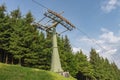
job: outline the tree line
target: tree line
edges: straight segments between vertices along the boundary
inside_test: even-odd
[[[7,11],[6,6],[2,5],[0,5],[0,62],[8,64],[16,64],[27,67],[31,67],[46,70],[50,70],[51,59],[52,49],[52,35],[50,33],[46,36],[43,32],[38,30],[33,22],[34,22],[34,18],[31,12],[29,12],[23,17],[19,8],[10,12],[9,14],[5,12]],[[63,70],[66,71],[70,72],[71,75],[79,80],[120,80],[120,71],[117,66],[114,62],[110,63],[108,59],[100,56],[99,55],[96,51],[95,49],[91,49],[89,59],[90,57],[89,61],[86,55],[81,50],[75,53],[72,50],[72,48],[69,40],[67,36],[62,37],[58,36],[57,38],[58,40],[58,44],[59,52]]]

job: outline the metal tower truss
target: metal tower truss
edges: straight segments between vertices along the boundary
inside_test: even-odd
[[[52,53],[51,66],[51,71],[54,72],[60,73],[62,75],[66,77],[68,77],[66,75],[70,74],[68,72],[64,72],[64,70],[62,69],[60,60],[58,48],[57,43],[57,36],[56,32],[57,34],[56,29],[57,25],[60,24],[65,28],[66,28],[66,30],[60,33],[60,34],[65,32],[69,30],[70,31],[74,29],[76,27],[72,24],[66,19],[62,16],[61,17],[61,13],[59,14],[51,10],[38,2],[34,0],[31,0],[40,6],[48,10],[47,11],[47,12],[44,13],[44,16],[46,16],[39,21],[37,22],[39,23],[35,23],[35,25],[36,27],[49,33],[50,32],[54,33],[53,34],[53,49]],[[46,22],[44,25],[40,23],[47,17],[47,19],[50,19],[44,22]]]
[[[56,32],[57,34],[56,29],[57,25],[60,24],[66,28],[66,30],[60,33],[63,33],[69,30],[69,31],[74,30],[72,29],[76,27],[68,21],[68,20],[61,16],[61,14],[59,14],[51,10],[46,10],[48,11],[44,13],[45,17],[40,20],[39,23],[35,23],[35,24],[37,27],[38,28],[47,32],[52,32],[53,34],[53,50],[51,62],[51,70],[52,72],[56,72],[61,73],[65,71],[62,69],[60,60],[59,55],[57,43],[57,36]],[[45,21],[47,23],[43,24],[45,25],[41,24],[41,21],[43,21],[47,16],[49,20]],[[49,24],[51,25],[48,25]]]
[[[35,23],[35,24],[37,27],[37,28],[48,32],[52,32],[53,30],[52,31],[51,27],[43,25],[39,23]]]
[[[45,16],[57,22],[62,25],[67,29],[71,31],[74,27],[75,28],[76,27],[72,24],[66,19],[59,14],[51,10],[46,10],[48,11],[44,13]]]

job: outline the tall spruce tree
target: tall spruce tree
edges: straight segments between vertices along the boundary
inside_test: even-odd
[[[38,62],[38,57],[39,59],[38,55],[40,47],[41,46],[37,44],[40,44],[39,37],[39,33],[34,25],[30,25],[33,23],[34,19],[31,12],[29,12],[25,15],[27,16],[24,18],[25,23],[24,26],[24,33],[23,31],[24,34],[23,39],[24,37],[24,42],[23,40],[24,46],[23,46],[26,50],[26,52],[24,52],[23,63],[24,66],[35,67],[35,66]]]
[[[99,80],[100,79],[100,75],[102,74],[99,73],[100,69],[99,68],[101,67],[98,67],[102,64],[99,63],[100,59],[100,58],[95,49],[91,49],[90,56],[90,63],[92,64],[94,71],[94,76],[97,77],[95,78]]]
[[[46,38],[45,36],[42,32],[41,35],[41,40],[40,45],[41,43],[42,48],[41,52],[39,56],[40,57],[39,62],[41,66],[39,67],[42,69],[46,70],[50,70],[51,65],[51,61],[52,47],[52,34],[53,33],[49,32],[45,34],[47,34]],[[44,38],[45,38],[45,39],[44,40]]]
[[[29,43],[26,41],[30,41],[28,39],[29,36],[32,36],[27,32],[30,30],[26,24],[27,24],[24,19],[24,18],[21,17],[21,13],[19,9],[20,8],[17,9],[12,11],[11,14],[11,19],[12,23],[11,26],[13,27],[13,31],[11,35],[10,44],[10,52],[12,53],[15,60],[15,63],[19,63],[19,65],[22,65],[22,62],[24,58],[25,53],[31,52],[30,51],[30,50],[26,44],[27,43]]]
[[[0,57],[1,55],[0,61],[3,62],[8,63],[8,56],[11,55],[9,51],[10,41],[11,34],[12,30],[12,27],[10,25],[10,21],[9,16],[4,13],[6,10],[5,6],[3,5],[1,6],[0,7]]]
[[[51,51],[52,47],[51,42],[50,40],[45,38],[45,36],[43,32],[40,32],[39,43],[40,46],[38,56],[39,56],[38,63],[38,67],[39,69],[50,70],[50,65],[51,59],[50,55],[51,57]]]
[[[77,68],[76,70],[76,63],[73,52],[72,53],[72,48],[70,44],[70,42],[67,36],[63,37],[58,37],[58,45],[59,51],[61,62],[62,67],[64,71],[68,71],[72,76],[75,76]]]
[[[77,67],[76,65],[77,69],[77,72],[76,77],[79,77],[80,80],[92,79],[93,80],[95,79],[93,74],[93,70],[92,65],[88,62],[87,57],[87,56],[83,54],[82,50],[78,51],[75,55],[75,59],[77,60],[75,60],[77,63]]]

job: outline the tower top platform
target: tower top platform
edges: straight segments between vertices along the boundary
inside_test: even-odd
[[[70,30],[70,31],[74,28],[76,27],[72,24],[65,18],[59,14],[51,10],[46,10],[48,11],[44,13],[45,16],[53,20],[54,21],[59,23],[69,30]]]

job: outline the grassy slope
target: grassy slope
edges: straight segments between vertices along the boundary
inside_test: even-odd
[[[16,65],[9,65],[0,63],[0,80],[76,80],[72,78],[65,78],[62,76],[58,74],[48,71],[41,70],[32,68],[21,67]]]

